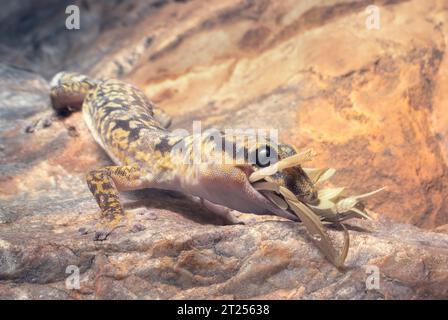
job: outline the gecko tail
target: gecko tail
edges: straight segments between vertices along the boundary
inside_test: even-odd
[[[50,83],[50,94],[53,107],[56,111],[61,112],[67,111],[80,110],[85,97],[90,90],[96,87],[98,82],[85,75],[74,72],[67,72],[63,71],[56,74],[52,79]]]

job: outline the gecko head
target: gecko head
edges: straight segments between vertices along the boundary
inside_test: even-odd
[[[257,140],[241,139],[225,136],[224,141],[225,149],[216,148],[215,140],[202,141],[202,155],[211,162],[200,162],[193,166],[186,165],[190,174],[181,174],[182,188],[189,193],[238,211],[259,214],[273,214],[297,221],[298,217],[293,213],[283,209],[269,199],[250,182],[250,176],[257,171],[272,165],[279,161],[297,154],[294,148],[285,144],[278,144],[266,139]],[[312,181],[298,164],[287,168],[278,170],[269,176],[269,180],[287,189],[296,196],[299,201],[309,204],[315,204],[319,202],[317,192]],[[194,153],[191,148],[187,148],[187,157]],[[233,148],[226,148],[229,144]]]
[[[279,145],[268,143],[258,144],[251,148],[246,148],[249,161],[237,164],[226,164],[202,165],[199,177],[200,181],[193,186],[193,189],[197,188],[193,193],[218,204],[243,212],[247,212],[259,214],[273,214],[297,221],[297,217],[293,214],[280,208],[268,199],[259,191],[255,189],[253,185],[249,180],[250,175],[256,171],[271,165],[280,160],[296,154],[296,150],[289,145],[281,144]],[[315,204],[319,201],[315,187],[311,180],[300,166],[295,166],[286,169],[280,170],[269,177],[271,181],[290,190],[300,201],[310,204]]]
[[[286,168],[278,171],[269,178],[275,182],[275,183],[286,188],[290,191],[302,202],[313,205],[318,204],[319,201],[317,191],[314,184],[302,168],[298,164],[297,166]],[[298,153],[296,149],[287,144],[280,144],[276,145],[268,143],[259,146],[253,151],[256,155],[251,158],[255,158],[255,161],[252,166],[253,170],[255,171],[273,164],[280,160],[290,157]]]

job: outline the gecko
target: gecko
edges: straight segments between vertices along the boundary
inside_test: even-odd
[[[50,95],[53,108],[58,111],[65,110],[81,110],[85,122],[94,139],[109,156],[114,164],[95,169],[86,175],[87,186],[98,204],[100,211],[99,222],[95,228],[93,240],[104,241],[127,217],[119,198],[119,192],[150,188],[176,191],[200,198],[202,203],[212,212],[224,217],[233,223],[242,223],[232,214],[232,210],[262,215],[276,215],[294,221],[299,221],[297,216],[276,206],[253,187],[248,178],[254,172],[275,162],[297,153],[297,149],[289,144],[275,143],[269,139],[241,139],[237,136],[221,134],[220,145],[231,146],[232,148],[217,148],[218,142],[203,136],[177,134],[168,130],[171,120],[167,114],[153,104],[142,90],[131,84],[115,79],[94,79],[80,73],[63,71],[56,74],[50,82]],[[317,193],[312,181],[299,165],[275,173],[272,178],[275,182],[291,191],[300,201],[312,204],[319,201]],[[223,161],[196,161],[195,144],[200,143],[200,160],[219,159]],[[237,150],[245,156],[236,159]],[[269,163],[260,162],[263,157],[269,159]]]

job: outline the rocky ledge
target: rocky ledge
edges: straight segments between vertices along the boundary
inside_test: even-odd
[[[85,172],[109,161],[93,141],[78,114],[63,118],[51,118],[46,80],[28,71],[2,65],[0,69],[1,84],[6,90],[0,106],[2,137],[0,236],[0,297],[28,299],[51,298],[91,299],[95,298],[116,299],[202,298],[341,299],[447,298],[448,294],[448,234],[431,232],[375,215],[375,221],[353,221],[348,225],[352,243],[345,270],[339,271],[327,262],[311,242],[304,227],[297,223],[273,217],[244,214],[246,225],[226,225],[212,214],[189,198],[177,193],[150,190],[124,195],[124,202],[131,218],[131,224],[116,230],[106,242],[93,242],[91,234],[82,235],[79,230],[91,226],[98,216],[98,209],[83,180]],[[341,240],[342,235],[339,230],[329,229],[336,242]],[[80,275],[79,289],[71,279],[74,271]]]

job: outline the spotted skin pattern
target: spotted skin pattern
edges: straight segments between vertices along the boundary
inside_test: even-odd
[[[211,139],[207,136],[176,134],[166,130],[170,123],[169,117],[149,100],[142,91],[130,84],[115,79],[95,80],[81,74],[70,72],[59,72],[51,81],[51,97],[54,108],[59,111],[82,109],[83,117],[96,142],[104,149],[116,165],[97,169],[87,174],[86,180],[89,189],[95,198],[101,210],[101,219],[96,229],[94,240],[105,240],[126,216],[119,199],[119,192],[147,188],[155,188],[179,191],[200,197],[207,206],[234,223],[238,221],[229,214],[230,209],[259,214],[276,214],[292,220],[298,220],[295,216],[279,210],[252,188],[247,178],[252,172],[258,169],[257,165],[247,161],[248,157],[262,145],[269,145],[269,140],[258,140],[242,139],[238,136],[221,134],[219,139]],[[277,173],[273,178],[278,183],[286,187],[299,197],[316,197],[316,191],[312,183],[300,167]],[[281,144],[277,146],[270,145],[279,160],[297,152],[289,145]],[[197,144],[201,147],[197,153]]]
[[[125,214],[119,200],[118,190],[124,190],[128,188],[138,187],[140,171],[137,167],[131,166],[108,166],[92,171],[87,175],[86,179],[89,189],[94,196],[101,210],[103,217],[110,221],[118,220]]]

